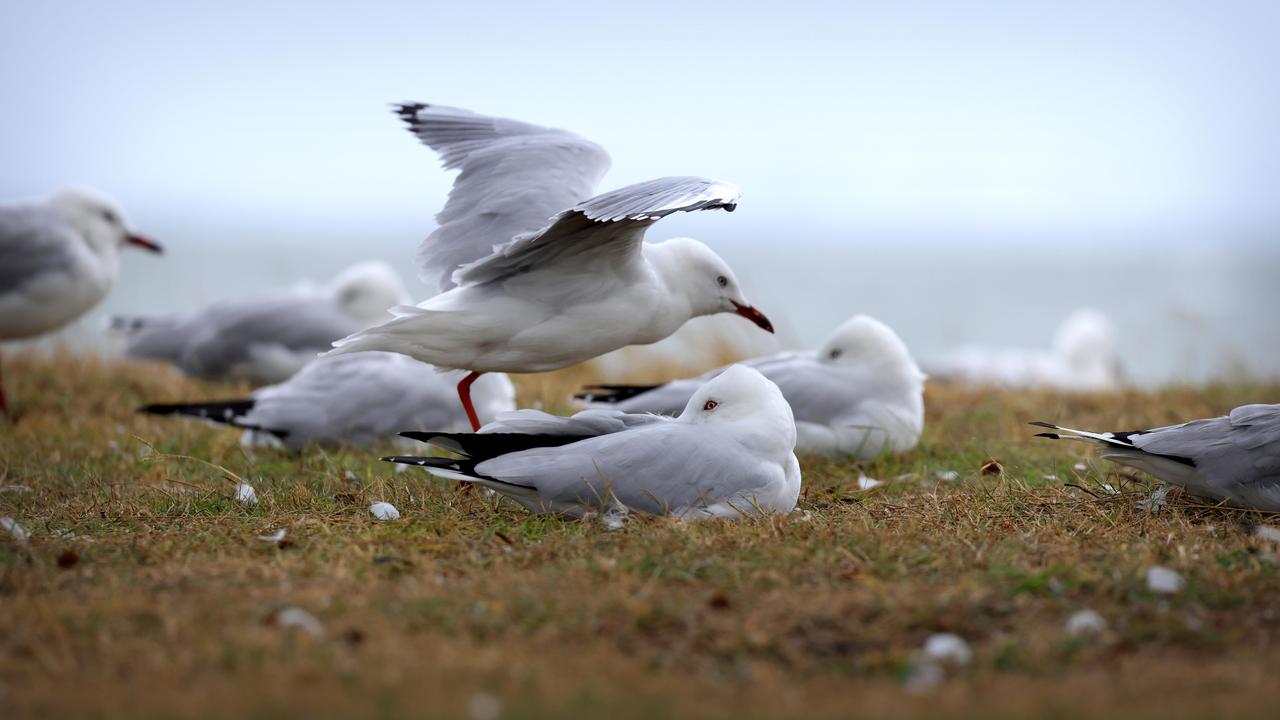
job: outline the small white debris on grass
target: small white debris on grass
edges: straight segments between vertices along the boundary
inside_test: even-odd
[[[960,667],[967,665],[972,661],[973,654],[968,644],[963,638],[951,633],[938,633],[929,637],[924,644],[923,653],[926,658],[935,662]]]
[[[629,510],[624,506],[619,506],[615,505],[608,508],[601,514],[600,521],[603,528],[606,532],[613,532],[621,530],[625,528]]]
[[[857,480],[857,485],[860,490],[869,490],[882,484],[880,481],[869,477],[864,474],[860,474]]]
[[[941,684],[945,679],[945,672],[941,666],[935,662],[923,661],[914,663],[905,681],[905,689],[909,692],[918,694],[927,692]]]
[[[256,505],[258,501],[254,488],[246,483],[240,483],[236,489],[235,499],[242,504],[250,506]]]
[[[1091,609],[1082,609],[1072,614],[1068,619],[1065,625],[1065,629],[1068,634],[1073,636],[1080,635],[1097,634],[1103,632],[1107,626],[1105,619],[1097,612]]]
[[[1280,528],[1270,525],[1266,525],[1260,524],[1254,528],[1254,536],[1259,539],[1276,543],[1280,543]]]
[[[1152,492],[1148,498],[1137,502],[1137,509],[1150,513],[1157,513],[1169,503],[1167,497],[1174,487],[1169,485],[1163,485]]]
[[[12,484],[0,486],[0,494],[9,493],[23,493],[32,491],[29,486],[22,484]]]
[[[951,633],[938,633],[927,638],[922,650],[916,653],[913,659],[910,672],[905,680],[905,688],[908,692],[917,693],[927,692],[939,685],[946,679],[947,669],[958,669],[967,665],[972,661],[973,654],[968,644],[963,638]]]
[[[324,628],[320,621],[312,614],[301,608],[292,606],[284,608],[277,612],[275,619],[276,624],[283,628],[297,628],[316,638],[321,638],[324,634]]]
[[[1178,573],[1162,566],[1157,565],[1148,568],[1146,575],[1148,589],[1153,592],[1161,594],[1176,594],[1183,589],[1185,581]]]
[[[19,543],[26,543],[30,537],[30,533],[17,522],[14,518],[6,516],[7,517],[0,517],[0,528],[7,532]]]
[[[1047,474],[1042,476],[1042,479],[1046,481],[1057,481],[1059,477],[1055,474]]]
[[[400,519],[400,513],[392,504],[385,502],[374,502],[369,509],[371,514],[377,519],[381,521],[390,521]]]
[[[503,705],[500,699],[491,693],[481,692],[471,696],[467,703],[467,712],[470,720],[496,720],[502,715]]]
[[[946,482],[952,482],[958,479],[960,476],[959,471],[949,470],[937,471],[935,474],[938,480]]]
[[[1078,472],[1083,472],[1087,470],[1087,466],[1083,463],[1077,463],[1073,465],[1073,469]]]
[[[286,529],[281,528],[269,535],[261,535],[257,536],[257,540],[264,542],[277,543],[284,539],[287,533]]]

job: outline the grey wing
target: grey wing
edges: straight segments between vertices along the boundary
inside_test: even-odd
[[[444,208],[437,216],[438,228],[421,243],[416,257],[424,280],[437,285],[442,293],[456,285],[451,276],[458,267],[489,255],[495,247],[519,235],[544,227],[552,216],[590,197],[611,163],[604,148],[566,131],[436,105],[404,104],[396,110],[418,139],[439,153],[446,169],[461,168]]]
[[[708,505],[765,486],[770,480],[755,465],[755,460],[737,443],[712,426],[671,422],[597,437],[556,448],[541,448],[513,453],[477,464],[475,473],[513,484],[535,488],[541,500],[563,507],[582,504],[598,507],[605,505],[611,496],[630,508],[655,514]]]
[[[256,354],[276,349],[293,353],[313,352],[317,354],[329,348],[333,341],[361,329],[360,325],[331,301],[323,298],[299,296],[223,304],[209,309],[202,318],[194,318],[190,321],[201,327],[200,335],[188,345],[182,363],[183,369],[192,374],[217,377],[231,371],[238,364],[253,361]]]
[[[410,427],[446,427],[450,422],[456,400],[452,396],[453,387],[431,366],[394,353],[364,352],[315,359],[285,383],[264,388],[254,393],[255,407],[243,418],[246,424],[286,433],[284,441],[295,448],[312,442],[367,444]]]
[[[480,433],[509,433],[551,435],[597,436],[610,434],[641,426],[669,422],[669,418],[647,414],[631,413],[610,409],[588,409],[569,417],[558,416],[531,409],[522,409],[500,414],[495,420],[481,428]]]
[[[49,213],[38,208],[23,206],[0,209],[0,295],[15,292],[30,280],[44,274],[62,272],[71,273],[76,260],[73,249],[84,242],[70,227]]]
[[[620,411],[631,413],[653,413],[671,416],[675,416],[683,412],[691,396],[705,383],[721,374],[729,366],[722,366],[696,377],[674,380],[638,393],[630,397],[614,402],[603,403],[594,407],[610,407]],[[797,358],[810,357],[812,353],[796,352],[787,352],[751,359],[738,363],[757,369],[768,377],[770,369],[784,366]]]
[[[796,420],[827,424],[838,418],[850,416],[859,404],[874,396],[877,385],[874,374],[861,367],[835,367],[818,362],[811,354],[794,354],[786,358],[766,364],[758,369],[779,387],[791,407]]]
[[[740,197],[740,192],[734,185],[696,177],[667,177],[636,184],[594,197],[558,214],[543,229],[521,235],[494,249],[492,254],[462,267],[452,277],[457,285],[484,283],[503,279],[541,265],[569,262],[576,259],[596,257],[604,253],[620,256],[638,256],[645,231],[661,218],[674,213],[719,208],[733,211]]]
[[[1251,405],[1238,408],[1228,416],[1194,421],[1179,425],[1126,435],[1127,439],[1136,447],[1146,452],[1188,461],[1209,477],[1224,481],[1244,483],[1280,483],[1280,405]]]

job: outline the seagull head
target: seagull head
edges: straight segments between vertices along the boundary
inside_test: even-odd
[[[693,394],[678,419],[695,424],[735,422],[754,419],[789,441],[789,446],[794,447],[796,432],[791,408],[777,386],[758,371],[745,365],[734,365],[704,384]]]
[[[331,281],[329,288],[332,296],[344,312],[359,322],[369,325],[385,320],[388,309],[396,305],[407,304],[412,302],[398,274],[390,265],[381,261],[371,260],[358,263],[347,268]]]
[[[833,331],[818,351],[816,358],[820,363],[843,367],[870,367],[887,371],[902,371],[923,377],[904,343],[894,331],[883,323],[869,316],[859,314],[848,319]]]
[[[746,299],[732,270],[727,263],[706,245],[690,238],[674,238],[651,247],[664,259],[658,264],[670,289],[685,296],[689,303],[693,317],[728,312],[743,316],[771,334],[774,329],[769,319]]]
[[[84,238],[91,249],[100,256],[109,254],[113,257],[118,249],[125,246],[133,246],[158,254],[162,252],[161,246],[152,240],[133,231],[116,205],[96,194],[82,189],[68,189],[55,194],[48,200],[48,204],[61,219],[70,225]]]

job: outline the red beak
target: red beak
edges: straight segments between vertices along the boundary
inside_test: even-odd
[[[752,306],[742,305],[736,302],[731,301],[735,308],[736,313],[748,319],[762,329],[773,334],[774,329],[772,324],[766,316],[757,309]]]
[[[135,234],[129,234],[126,238],[126,243],[157,254],[163,254],[163,249],[161,245],[146,237]]]

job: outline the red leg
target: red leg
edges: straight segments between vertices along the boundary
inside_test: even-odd
[[[470,396],[470,390],[471,386],[482,373],[473,371],[464,378],[458,385],[458,392],[465,411],[472,426],[473,431],[478,431],[481,426]]]

